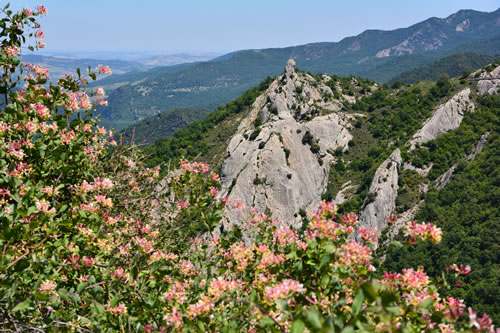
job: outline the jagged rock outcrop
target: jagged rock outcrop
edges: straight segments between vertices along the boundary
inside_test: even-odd
[[[353,193],[357,187],[357,185],[351,183],[353,182],[349,181],[342,185],[342,186],[340,190],[336,195],[334,201],[336,205],[339,205],[347,201],[352,197]]]
[[[221,169],[222,193],[227,194],[230,200],[241,200],[244,206],[262,212],[272,212],[274,218],[291,225],[299,226],[301,217],[296,213],[301,209],[308,211],[316,208],[327,185],[330,164],[335,158],[327,151],[332,151],[340,147],[345,150],[352,136],[349,132],[349,120],[352,116],[338,112],[344,102],[332,98],[333,92],[324,82],[325,78],[318,82],[311,75],[295,72],[295,61],[289,59],[285,73],[273,82],[265,93],[257,98],[248,116],[241,122],[237,132],[230,141],[227,150],[228,155]],[[235,212],[229,212],[229,223],[238,223],[239,217]]]
[[[475,79],[479,79],[477,86],[478,90],[481,95],[490,94],[495,94],[499,92],[500,86],[500,66],[497,66],[493,71],[489,72],[485,70],[478,71],[470,75]],[[478,77],[475,76],[479,73]],[[491,78],[493,79],[486,79]]]
[[[466,112],[474,112],[474,105],[469,97],[471,92],[470,88],[465,88],[455,95],[444,104],[440,105],[434,112],[432,116],[427,120],[425,122],[423,126],[413,137],[409,142],[410,146],[410,151],[414,149],[417,144],[421,144],[432,140],[445,133],[458,127],[463,119]]]
[[[377,169],[370,187],[367,201],[361,209],[359,219],[359,226],[362,226],[373,229],[377,229],[378,235],[387,225],[386,217],[391,215],[395,208],[398,186],[398,176],[402,161],[400,150],[396,149]]]

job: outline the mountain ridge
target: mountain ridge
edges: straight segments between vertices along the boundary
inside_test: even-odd
[[[293,58],[301,69],[315,73],[323,73],[343,75],[362,75],[371,79],[382,78],[387,81],[401,72],[414,67],[410,61],[399,68],[388,67],[381,71],[370,73],[379,66],[393,59],[404,56],[432,55],[436,58],[442,57],[446,52],[462,45],[482,39],[500,38],[500,26],[496,23],[500,13],[500,9],[490,13],[471,11],[463,11],[442,19],[429,19],[406,28],[387,31],[377,30],[368,30],[356,36],[347,37],[338,42],[324,42],[281,48],[239,51],[205,62],[194,65],[176,73],[166,73],[135,86],[124,84],[118,90],[109,92],[109,109],[103,115],[104,120],[110,115],[120,118],[121,123],[131,123],[156,113],[176,106],[214,109],[239,95],[244,91],[255,85],[269,75],[277,75],[282,71],[282,66],[289,58]],[[107,84],[105,79],[101,84]],[[432,58],[429,62],[437,60]]]

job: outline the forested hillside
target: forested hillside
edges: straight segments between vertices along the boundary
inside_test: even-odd
[[[495,55],[499,50],[498,45],[500,41],[500,26],[496,23],[500,13],[500,9],[490,13],[463,10],[442,19],[432,18],[408,27],[390,31],[368,30],[356,36],[345,38],[338,42],[315,43],[290,47],[238,51],[207,62],[186,66],[182,71],[169,71],[163,67],[158,68],[158,76],[151,72],[146,74],[136,73],[132,79],[130,75],[111,77],[100,82],[108,89],[108,107],[99,109],[104,125],[121,130],[136,121],[175,107],[195,107],[213,110],[237,97],[269,76],[277,75],[282,72],[283,65],[290,58],[294,59],[301,69],[317,74],[324,73],[345,76],[354,75],[371,79],[380,82],[387,82],[400,73],[416,67],[430,64],[446,56],[457,53],[472,52],[488,55]]]
[[[428,242],[402,249],[396,246],[382,246],[379,255],[388,251],[380,268],[394,270],[423,265],[430,274],[437,277],[453,263],[471,266],[472,272],[452,289],[442,286],[441,293],[467,299],[468,303],[488,313],[497,314],[499,309],[498,296],[498,219],[498,143],[500,102],[498,94],[482,96],[474,91],[472,95],[476,111],[465,113],[463,120],[458,127],[410,150],[408,143],[426,120],[430,118],[438,107],[460,92],[476,88],[478,73],[469,77],[443,78],[435,82],[423,82],[407,85],[399,83],[378,87],[372,94],[359,96],[355,103],[344,103],[341,111],[355,116],[351,121],[352,139],[347,150],[330,151],[337,161],[331,164],[328,184],[322,197],[327,200],[340,200],[339,212],[359,212],[377,197],[370,190],[370,186],[380,165],[396,147],[402,150],[402,163],[399,177],[397,195],[393,212],[398,215],[412,211],[418,221],[434,222],[444,230],[443,242],[438,245]],[[173,138],[161,140],[147,149],[153,154],[151,164],[184,158],[198,158],[219,167],[223,161],[225,146],[238,125],[248,113],[236,110],[249,110],[256,97],[267,89],[269,80],[209,116],[206,120],[191,125],[175,134]],[[359,79],[332,77],[331,83],[337,82],[345,89],[354,92],[369,91],[374,82]],[[454,171],[448,184],[439,188],[439,177],[453,167]],[[486,133],[488,138],[480,145],[485,151],[479,151],[473,160],[467,159]],[[494,70],[495,65],[489,65],[483,73]],[[382,239],[387,240],[389,236],[383,232]]]
[[[405,83],[414,83],[420,80],[434,81],[438,80],[440,76],[445,75],[449,77],[459,76],[464,74],[465,78],[471,71],[499,60],[500,59],[500,55],[494,56],[482,55],[475,53],[464,53],[462,54],[456,54],[441,59],[429,65],[415,68],[400,74],[394,77],[391,82],[401,81]]]

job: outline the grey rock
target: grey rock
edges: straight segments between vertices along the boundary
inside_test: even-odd
[[[377,229],[378,234],[387,226],[387,222],[386,218],[392,214],[395,208],[398,186],[398,176],[402,161],[400,150],[396,149],[379,167],[376,171],[373,180],[369,189],[369,195],[376,195],[373,201],[365,203],[360,212],[359,221],[359,226],[363,226],[373,230]]]
[[[323,79],[319,82],[308,74],[295,72],[295,61],[289,60],[284,74],[276,79],[264,93],[256,99],[249,114],[240,124],[237,132],[230,141],[227,150],[228,155],[221,168],[222,195],[227,195],[231,201],[241,201],[247,209],[253,208],[261,212],[271,212],[274,219],[293,226],[300,226],[301,217],[297,213],[302,209],[309,211],[316,209],[327,186],[330,164],[335,158],[327,151],[340,147],[345,151],[352,136],[349,131],[351,115],[339,111],[342,105],[342,101],[324,97],[333,95],[331,89],[325,85]],[[239,223],[241,218],[237,212],[229,210],[227,215],[229,224]],[[312,145],[302,143],[306,131],[312,135],[316,150],[312,151]],[[260,132],[255,132],[255,121],[259,116],[261,120]],[[252,141],[252,132],[255,137]]]
[[[481,95],[490,94],[497,94],[500,88],[500,66],[497,66],[493,71],[489,72],[482,70],[480,71],[479,80],[477,84],[478,91]],[[471,74],[471,77],[475,77],[476,73]],[[493,79],[486,79],[491,78]]]
[[[455,95],[444,104],[441,105],[436,109],[431,117],[425,121],[423,126],[413,137],[409,142],[410,146],[410,151],[414,149],[417,144],[421,144],[432,140],[445,133],[458,127],[463,119],[465,112],[474,112],[474,104],[469,98],[471,90],[469,88],[465,88]]]

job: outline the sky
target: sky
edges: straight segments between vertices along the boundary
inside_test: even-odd
[[[500,6],[498,0],[348,0],[255,0],[249,1],[233,0],[41,0],[15,0],[11,2],[12,8],[31,7],[44,3],[48,9],[48,15],[39,19],[46,36],[47,52],[67,51],[72,52],[95,50],[113,52],[133,51],[162,54],[188,52],[196,53],[215,52],[220,54],[243,49],[294,46],[313,42],[338,41],[346,37],[356,35],[367,29],[390,30],[409,26],[431,17],[445,17],[461,9],[469,9],[492,12]]]

